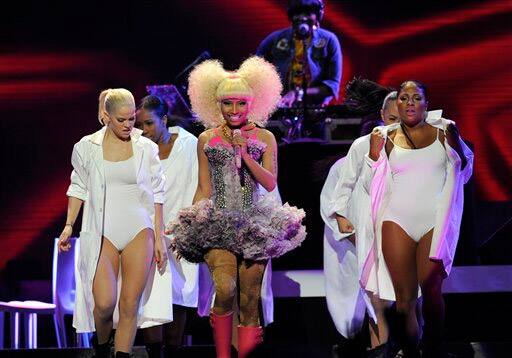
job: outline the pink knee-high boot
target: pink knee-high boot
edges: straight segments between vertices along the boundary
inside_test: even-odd
[[[216,351],[217,358],[230,358],[231,356],[232,325],[233,312],[230,312],[223,315],[217,315],[212,311],[210,314],[210,321],[213,331],[213,335]]]
[[[256,327],[250,326],[238,326],[238,358],[246,358],[252,350],[253,351],[256,347],[256,346],[263,342],[263,330],[261,326]]]

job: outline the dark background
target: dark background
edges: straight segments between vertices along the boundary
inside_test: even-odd
[[[97,119],[97,97],[102,88],[123,87],[130,89],[139,100],[145,94],[145,85],[171,83],[175,76],[204,50],[223,60],[228,68],[234,68],[254,51],[261,40],[271,31],[287,26],[285,1],[271,0],[186,0],[180,1],[51,1],[14,1],[0,14],[0,120],[3,169],[2,174],[0,218],[0,268],[3,280],[2,300],[17,298],[21,288],[13,289],[14,283],[23,280],[50,280],[53,239],[60,233],[65,217],[72,145],[83,136],[100,128]],[[467,207],[458,263],[479,263],[477,248],[510,217],[512,145],[510,140],[512,105],[512,2],[457,0],[453,1],[326,1],[326,13],[323,26],[339,35],[344,57],[343,84],[357,75],[395,86],[407,78],[417,78],[429,86],[430,109],[443,108],[445,117],[456,120],[462,134],[475,148],[475,171],[473,181],[466,193]],[[347,147],[308,145],[286,146],[280,150],[280,188],[284,199],[307,210],[309,235],[303,247],[274,263],[276,269],[309,269],[322,267],[322,226],[318,213],[318,197],[329,163],[343,154]]]

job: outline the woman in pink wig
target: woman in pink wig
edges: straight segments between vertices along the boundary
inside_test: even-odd
[[[305,212],[287,204],[281,206],[272,195],[263,195],[260,186],[270,193],[277,185],[277,144],[272,133],[262,128],[279,101],[282,88],[279,76],[272,65],[259,57],[251,57],[245,61],[237,71],[227,72],[219,61],[212,60],[206,61],[196,67],[189,77],[189,94],[193,110],[208,129],[198,137],[199,180],[192,207],[181,210],[176,220],[170,225],[169,230],[175,237],[174,246],[179,255],[192,262],[207,262],[215,287],[215,300],[210,315],[216,349],[217,357],[230,357],[234,296],[239,294],[239,310],[238,343],[239,357],[244,357],[262,341],[262,331],[259,318],[259,304],[262,280],[266,262],[271,258],[280,256],[300,245],[305,237],[305,228],[301,223]]]

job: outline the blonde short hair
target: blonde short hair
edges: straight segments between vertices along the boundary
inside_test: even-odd
[[[281,96],[282,87],[281,80],[274,66],[262,58],[254,56],[244,61],[238,70],[230,72],[225,70],[221,62],[217,60],[207,60],[198,65],[191,73],[189,77],[189,87],[188,91],[193,111],[206,128],[210,128],[222,125],[225,121],[220,110],[219,102],[225,98],[243,98],[250,101],[248,120],[258,125],[264,127],[270,115],[276,108]]]
[[[99,96],[98,117],[99,122],[104,125],[104,117],[105,113],[111,114],[118,108],[124,106],[131,106],[135,108],[135,100],[133,94],[129,90],[122,88],[117,88],[113,89],[107,89],[102,91]]]

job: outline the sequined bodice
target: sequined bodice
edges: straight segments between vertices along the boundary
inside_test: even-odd
[[[204,150],[209,162],[211,183],[212,187],[212,199],[216,207],[220,209],[239,210],[243,210],[252,206],[258,199],[257,183],[247,167],[242,162],[242,169],[237,169],[235,161],[234,147],[215,137],[205,145]],[[261,164],[263,154],[266,148],[266,144],[256,139],[249,138],[247,141],[247,149],[252,158]]]

